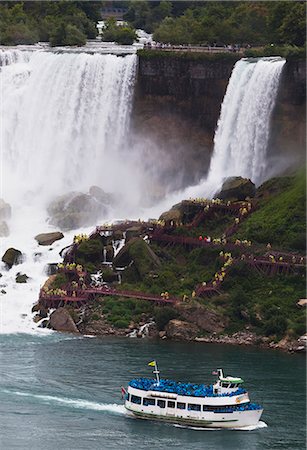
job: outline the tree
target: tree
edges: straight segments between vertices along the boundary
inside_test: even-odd
[[[81,46],[86,44],[86,38],[85,34],[80,31],[75,25],[69,24],[66,25],[63,20],[55,29],[53,33],[50,36],[50,42],[51,46]]]
[[[15,45],[26,44],[30,45],[36,43],[38,40],[38,35],[35,30],[30,30],[27,25],[22,23],[14,24],[9,25],[1,35],[1,45]]]
[[[75,25],[69,24],[65,27],[65,34],[64,45],[67,46],[81,46],[86,44],[86,35],[79,30]]]
[[[123,45],[129,45],[133,44],[133,42],[137,40],[137,35],[135,29],[130,26],[125,25],[121,26],[117,26],[116,22],[114,18],[111,18],[106,21],[105,27],[102,34],[102,40],[108,42],[116,42]]]

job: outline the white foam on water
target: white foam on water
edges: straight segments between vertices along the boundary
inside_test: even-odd
[[[180,428],[185,428],[197,431],[213,431],[224,430],[245,431],[253,431],[259,429],[265,428],[268,426],[265,422],[261,421],[260,421],[255,425],[254,425],[243,427],[221,428],[223,427],[218,428],[208,427],[194,427],[186,425],[175,424],[172,426]]]
[[[79,409],[83,409],[97,411],[108,412],[118,414],[125,414],[126,410],[123,405],[113,404],[109,404],[93,402],[81,399],[72,399],[64,397],[59,397],[47,395],[35,394],[18,391],[3,390],[4,393],[23,397],[27,397],[39,400],[45,403],[52,404],[57,404],[74,408]]]

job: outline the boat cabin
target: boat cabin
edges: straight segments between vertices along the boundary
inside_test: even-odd
[[[234,377],[227,376],[226,378],[224,375],[222,369],[218,369],[218,377],[219,377],[215,384],[213,386],[213,390],[214,394],[229,394],[236,391],[241,386],[244,381],[242,378]]]

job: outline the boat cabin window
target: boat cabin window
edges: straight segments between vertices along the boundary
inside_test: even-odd
[[[167,406],[169,408],[175,408],[175,402],[173,401],[168,401]]]
[[[154,406],[155,404],[155,399],[149,398],[144,398],[143,401],[143,405],[146,406]]]
[[[131,397],[131,402],[137,404],[141,404],[141,397],[133,395]]]
[[[228,388],[229,387],[229,383],[221,383],[221,387],[226,388]]]
[[[233,383],[232,384],[231,383],[229,387],[232,388],[237,388],[237,384]]]
[[[157,406],[161,408],[165,408],[166,402],[165,400],[158,400],[157,402]]]
[[[130,397],[131,397],[129,393],[127,393],[127,397],[126,398],[128,402],[130,401]]]
[[[201,405],[197,404],[188,404],[188,410],[195,411],[201,411]]]
[[[186,408],[186,404],[181,402],[177,402],[177,408],[182,410]]]

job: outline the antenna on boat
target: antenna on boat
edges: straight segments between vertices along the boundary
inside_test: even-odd
[[[150,366],[154,367],[153,373],[155,374],[157,383],[159,386],[160,380],[159,376],[160,370],[159,372],[158,367],[156,362],[155,360],[147,364]]]

